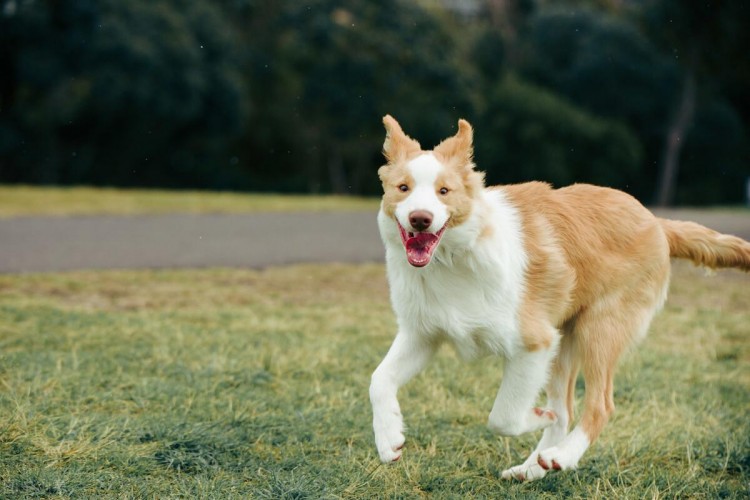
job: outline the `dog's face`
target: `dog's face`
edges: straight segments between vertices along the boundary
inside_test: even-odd
[[[383,149],[387,162],[378,172],[383,185],[382,213],[397,225],[408,262],[414,267],[423,267],[429,264],[445,233],[465,222],[471,213],[475,198],[484,186],[482,173],[474,171],[472,137],[473,133],[470,124],[464,120],[459,120],[459,130],[456,135],[445,140],[431,151],[422,151],[418,142],[405,135],[397,121],[388,114],[383,120],[386,130],[386,137]]]

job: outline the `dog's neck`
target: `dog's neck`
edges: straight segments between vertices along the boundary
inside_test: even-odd
[[[470,267],[477,267],[477,257],[481,250],[482,240],[487,238],[491,235],[493,230],[488,201],[482,194],[474,201],[474,206],[471,214],[465,222],[460,225],[447,230],[431,264],[437,267],[462,265]]]

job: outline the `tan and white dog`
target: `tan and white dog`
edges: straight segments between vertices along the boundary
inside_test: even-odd
[[[652,319],[665,301],[670,275],[670,257],[682,257],[708,267],[735,267],[750,271],[750,243],[736,237],[721,234],[694,223],[658,219],[630,195],[617,190],[581,184],[555,190],[541,182],[487,188],[473,161],[473,132],[469,123],[460,119],[457,133],[428,152],[404,133],[395,119],[387,115],[383,120],[387,132],[383,150],[388,163],[378,170],[385,191],[377,221],[386,249],[386,265],[392,303],[399,330],[388,353],[373,374],[370,389],[376,447],[383,463],[398,461],[404,444],[403,421],[397,397],[398,388],[422,371],[440,344],[450,342],[464,359],[490,354],[505,358],[503,380],[487,422],[490,429],[510,437],[544,428],[540,442],[525,462],[502,472],[503,479],[531,480],[541,478],[551,469],[574,469],[613,412],[613,377],[618,358],[631,345],[644,337]],[[584,409],[578,424],[569,432],[573,411],[575,382],[580,368],[585,379]],[[533,407],[543,386],[547,396],[547,408]]]

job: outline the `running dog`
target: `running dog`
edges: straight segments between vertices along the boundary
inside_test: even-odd
[[[544,429],[542,438],[527,460],[502,472],[503,479],[539,480],[550,470],[574,469],[588,447],[599,435],[613,411],[613,377],[618,358],[630,346],[644,337],[651,321],[666,299],[670,273],[670,257],[685,258],[709,268],[734,267],[750,272],[750,243],[736,237],[721,234],[697,224],[657,218],[627,193],[581,183],[557,190],[539,182],[485,188],[484,175],[473,164],[473,129],[465,119],[458,122],[458,132],[430,151],[423,151],[418,142],[407,136],[394,118],[384,116],[386,135],[383,150],[387,163],[378,170],[384,193],[377,221],[386,250],[386,266],[392,304],[399,328],[390,350],[372,375],[370,390],[375,440],[381,461],[388,463],[400,460],[405,437],[397,390],[425,367],[441,343],[451,343],[462,358],[496,355],[505,358],[502,382],[488,420],[489,429],[507,437]],[[585,379],[584,411],[577,425],[569,432],[573,411],[575,382],[580,368]],[[541,388],[546,390],[547,408],[533,407]]]

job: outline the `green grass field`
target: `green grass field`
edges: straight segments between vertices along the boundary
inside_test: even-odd
[[[377,210],[379,199],[326,195],[301,195],[297,196],[285,195],[238,193],[224,192],[101,188],[75,187],[68,188],[0,185],[0,217],[39,215],[100,215],[104,214],[125,215],[172,213],[241,213],[279,211]]]
[[[617,412],[598,442],[585,454],[578,471],[556,474],[528,485],[499,480],[500,471],[523,460],[538,436],[509,439],[493,436],[484,426],[501,378],[501,362],[490,358],[466,365],[445,348],[425,373],[401,390],[400,397],[408,429],[404,457],[392,467],[379,464],[373,442],[368,397],[369,376],[391,343],[395,325],[388,303],[383,266],[308,265],[263,270],[119,271],[0,276],[0,497],[5,498],[456,498],[747,498],[750,488],[750,276],[727,271],[710,278],[688,265],[677,265],[669,302],[644,343],[623,360],[616,383]]]

